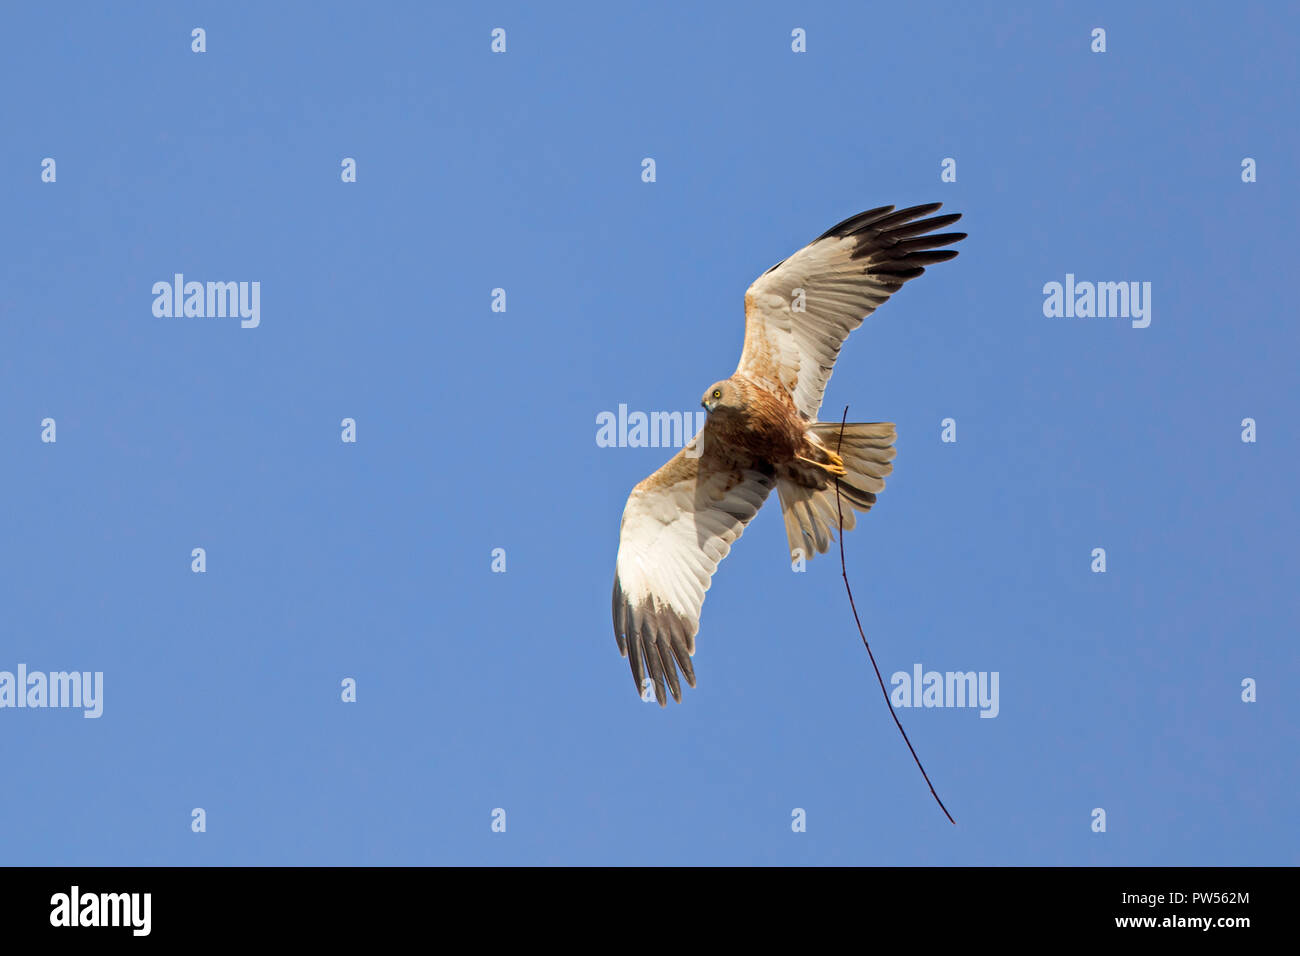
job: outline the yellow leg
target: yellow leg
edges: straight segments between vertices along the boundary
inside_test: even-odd
[[[801,456],[796,456],[797,460],[802,461],[822,469],[831,475],[839,477],[847,474],[847,470],[843,464],[842,458],[834,452],[827,449],[823,451],[829,458],[829,462],[820,462]]]

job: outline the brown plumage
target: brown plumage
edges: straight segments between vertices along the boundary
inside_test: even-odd
[[[639,692],[648,674],[659,704],[682,699],[678,669],[692,687],[696,686],[692,661],[701,607],[715,569],[774,487],[778,489],[792,558],[826,552],[838,526],[835,480],[839,479],[845,531],[855,527],[855,512],[869,511],[893,466],[895,430],[891,423],[851,423],[817,423],[816,416],[839,349],[848,334],[905,282],[924,273],[926,266],[956,257],[957,251],[940,248],[965,238],[965,233],[934,233],[960,219],[959,215],[928,216],[942,205],[935,203],[896,211],[888,205],[850,217],[759,277],[745,294],[746,329],[742,355],[735,373],[706,390],[702,403],[710,414],[695,441],[634,488],[624,509],[613,596],[613,622],[620,653],[628,657]]]

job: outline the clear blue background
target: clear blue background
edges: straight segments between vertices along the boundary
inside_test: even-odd
[[[9,5],[0,35],[4,96],[0,180],[0,440],[5,450],[0,524],[0,669],[103,670],[105,716],[87,721],[76,711],[0,710],[0,861],[27,864],[1286,864],[1298,862],[1296,389],[1297,23],[1294,6],[1149,4],[750,4],[722,7],[155,4]],[[903,290],[848,340],[822,417],[897,421],[899,456],[886,493],[846,543],[849,575],[881,668],[999,671],[1002,711],[902,710],[903,722],[959,826],[944,821],[893,726],[852,623],[836,556],[792,574],[774,496],[723,565],[704,606],[695,689],[665,711],[639,700],[611,632],[609,600],[621,510],[630,487],[668,457],[663,449],[597,448],[595,416],[604,409],[693,410],[704,387],[736,366],[747,283],[838,220],[871,206],[936,201],[964,214],[961,256]],[[192,279],[261,281],[263,323],[153,317],[151,285],[178,272]],[[1065,277],[1152,282],[1153,322],[1044,318],[1042,285]],[[1241,703],[1242,678],[1259,680],[1259,703]],[[58,420],[58,444],[40,443],[43,417]],[[358,680],[358,703],[340,703],[340,680]],[[358,183],[340,182],[342,157],[357,158]],[[508,53],[489,52],[493,27],[508,30]],[[191,548],[207,549],[208,573],[190,572]],[[1107,549],[1108,573],[1090,573],[1092,548]],[[1108,53],[1089,52],[1095,26],[1108,30]],[[1244,156],[1258,160],[1259,182],[1240,182]],[[339,441],[343,417],[357,419],[358,443]],[[792,28],[807,29],[808,53],[790,52]],[[1258,420],[1258,444],[1239,440],[1245,416]],[[192,27],[207,29],[207,53],[190,52]],[[942,158],[958,160],[958,182],[940,182]],[[508,313],[490,311],[492,288],[507,289]],[[207,833],[190,832],[191,808],[207,810]],[[57,159],[58,183],[39,181],[45,156]],[[958,443],[939,442],[947,416],[958,420]],[[490,573],[495,547],[507,549],[508,573]],[[1107,833],[1091,832],[1092,808],[1107,810]],[[658,182],[640,181],[645,156],[657,160]],[[495,807],[507,810],[507,833],[489,829]]]

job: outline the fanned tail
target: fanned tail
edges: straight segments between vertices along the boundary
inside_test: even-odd
[[[834,533],[840,522],[837,506],[835,477],[841,463],[845,473],[839,479],[839,493],[843,504],[843,526],[846,531],[856,527],[855,511],[866,512],[875,504],[877,494],[885,487],[884,477],[891,473],[896,431],[894,423],[848,423],[841,428],[840,422],[810,424],[807,431],[813,453],[784,467],[778,479],[777,488],[784,516],[791,556],[809,558],[815,553],[825,553],[835,538]]]

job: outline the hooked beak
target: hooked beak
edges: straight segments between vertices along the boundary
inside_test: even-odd
[[[707,412],[711,413],[714,409],[714,405],[710,403],[706,400],[702,400],[701,405],[705,408]]]

